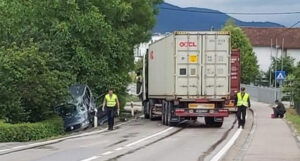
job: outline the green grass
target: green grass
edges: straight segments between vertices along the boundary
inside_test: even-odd
[[[286,115],[286,119],[292,123],[297,130],[297,132],[300,136],[300,115],[297,114],[295,110],[296,109],[288,109]]]

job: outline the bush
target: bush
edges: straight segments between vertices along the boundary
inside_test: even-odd
[[[67,95],[67,88],[73,80],[71,75],[65,72],[60,72],[56,70],[52,70],[53,65],[52,61],[56,61],[47,53],[39,52],[35,44],[32,43],[29,47],[20,48],[16,46],[9,49],[0,48],[0,92],[0,115],[10,123],[31,122],[37,122],[45,120],[49,118],[53,112],[52,108],[64,100]]]
[[[28,123],[12,124],[0,122],[0,142],[22,142],[36,140],[47,138],[64,134],[63,120],[59,117],[54,117],[51,119],[40,122],[34,123]]]

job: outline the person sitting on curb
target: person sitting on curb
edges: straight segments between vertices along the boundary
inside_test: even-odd
[[[273,106],[274,116],[275,118],[279,118],[277,117],[283,118],[286,111],[285,106],[282,104],[283,103],[277,100],[275,100],[275,104],[278,106],[274,107]]]

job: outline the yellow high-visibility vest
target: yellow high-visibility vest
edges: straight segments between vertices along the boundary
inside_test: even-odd
[[[243,97],[242,96],[241,92],[240,91],[237,95],[237,100],[238,98],[237,105],[238,106],[242,106],[243,105],[247,107],[249,106],[248,102],[249,96],[249,94],[245,93]]]
[[[117,95],[113,94],[112,95],[111,97],[109,94],[107,94],[105,95],[106,105],[108,107],[115,107],[117,103]]]

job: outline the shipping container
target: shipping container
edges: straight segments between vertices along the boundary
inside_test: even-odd
[[[227,100],[225,105],[226,109],[227,109],[232,112],[236,112],[237,111],[237,107],[234,104],[234,103],[236,96],[237,92],[239,92],[240,88],[241,74],[240,57],[240,50],[238,49],[233,49],[231,55],[231,86],[230,99]]]
[[[163,98],[170,97],[193,98],[203,98],[201,97],[220,98],[228,96],[230,92],[230,35],[225,32],[177,32],[149,45],[149,62],[148,64],[149,80],[148,84],[149,88],[149,98]]]
[[[228,110],[224,109],[225,101],[230,97],[231,87],[231,53],[230,34],[227,32],[218,32],[210,31],[206,32],[188,31],[180,31],[171,34],[160,40],[150,44],[147,54],[144,59],[143,86],[144,96],[143,98],[144,112],[146,118],[161,117],[163,125],[172,125],[180,122],[184,120],[195,120],[199,117],[205,117],[206,124],[219,127],[222,126],[223,118],[228,116]]]

